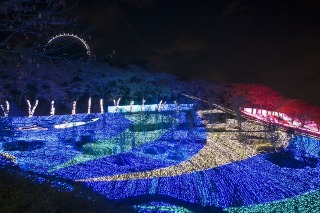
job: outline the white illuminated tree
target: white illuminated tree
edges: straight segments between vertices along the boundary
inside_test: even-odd
[[[79,65],[78,67],[76,64],[72,64],[72,68],[70,65],[69,70],[69,71],[67,75],[67,80],[66,91],[69,101],[72,101],[72,113],[73,115],[76,114],[76,110],[77,102],[81,96],[82,97],[85,93],[86,95],[86,89],[84,83],[84,81],[81,74],[82,70],[80,68],[81,64],[77,64]]]
[[[31,66],[28,68],[24,69],[24,82],[22,85],[24,99],[25,99],[28,107],[28,116],[31,117],[34,115],[35,111],[38,106],[39,102],[39,99],[44,99],[48,96],[47,91],[48,86],[49,88],[49,83],[47,79],[48,75],[48,74],[39,69],[37,66]],[[21,84],[21,80],[16,83]]]
[[[171,90],[171,85],[173,85],[176,79],[175,78],[175,77],[169,74],[163,73],[153,73],[152,86],[150,89],[152,93],[153,99],[154,102],[159,103],[160,101],[165,102],[169,99],[170,99],[173,93],[172,88]]]
[[[142,109],[145,107],[143,107],[146,101],[152,102],[154,97],[153,96],[153,92],[155,80],[154,74],[148,72],[140,68],[136,67],[129,67],[131,75],[128,84],[127,83],[129,90],[129,94],[130,99],[139,101],[141,103]]]
[[[113,80],[113,74],[111,69],[108,65],[102,64],[93,64],[92,69],[88,69],[85,73],[85,83],[87,88],[87,92],[90,97],[90,93],[93,94],[93,90],[100,98],[100,112],[104,114],[104,99],[110,94],[111,88],[113,84],[112,82]]]
[[[96,67],[89,66],[85,66],[84,68],[83,66],[81,77],[82,75],[83,85],[85,88],[85,95],[86,93],[89,97],[88,98],[88,104],[87,113],[89,114],[91,113],[92,97],[96,92],[96,87],[94,82],[93,81],[95,76],[93,76],[95,73],[96,72],[92,69]]]
[[[37,80],[39,76],[35,73],[34,66],[27,67],[23,67],[18,63],[17,66],[13,66],[13,64],[8,64],[3,72],[5,76],[1,80],[3,85],[7,85],[6,88],[10,93],[12,95],[12,99],[15,99],[19,106],[25,100],[28,105],[28,116],[32,116],[37,105],[32,103],[30,102],[36,102],[39,94],[38,91],[38,80]]]
[[[10,90],[10,83],[12,82],[12,78],[8,75],[2,70],[0,70],[0,105],[4,115],[6,118],[9,114],[10,108],[10,101],[12,100],[12,96]]]
[[[182,81],[177,80],[171,85],[172,95],[173,101],[176,106],[176,110],[178,111],[179,110],[179,106],[181,102],[186,102],[186,97],[185,95],[189,94],[190,90],[190,84],[187,83]]]
[[[110,88],[110,97],[112,98],[115,108],[116,106],[116,112],[120,104],[121,99],[127,95],[128,93],[128,87],[131,76],[130,73],[124,71],[120,69],[115,69],[110,82],[111,87]]]
[[[50,64],[42,65],[42,69],[46,70],[46,77],[42,81],[41,83],[42,87],[41,87],[43,95],[43,100],[47,101],[50,105],[50,115],[55,115],[56,111],[56,108],[57,104],[68,105],[67,93],[68,85],[68,78],[69,80],[70,76],[68,73],[68,67],[64,66],[66,65],[62,63],[60,64],[56,63],[54,64]]]

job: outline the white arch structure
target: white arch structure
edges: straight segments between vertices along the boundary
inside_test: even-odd
[[[76,39],[80,41],[86,49],[87,53],[87,55],[90,55],[91,53],[89,45],[87,44],[85,40],[81,38],[76,35],[67,33],[62,33],[64,34],[60,34],[55,36],[50,39],[46,45],[45,49],[53,40],[54,40],[58,38],[67,37],[71,37]]]

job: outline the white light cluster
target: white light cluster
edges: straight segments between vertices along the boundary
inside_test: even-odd
[[[6,101],[6,108],[4,108],[4,106],[2,104],[0,105],[3,111],[5,117],[8,117],[10,109],[10,105],[8,101]]]
[[[30,101],[28,99],[27,101],[28,107],[28,111],[29,117],[33,117],[35,110],[38,105],[38,100],[36,100],[34,105],[32,106]]]
[[[2,156],[10,160],[15,164],[19,163],[18,162],[15,156],[8,154],[9,153],[0,152],[0,156]]]
[[[55,101],[53,99],[51,102],[51,109],[50,114],[51,116],[55,115],[55,109],[54,105]]]
[[[88,114],[92,113],[91,112],[91,97],[89,97],[88,102]]]
[[[104,112],[103,99],[100,99],[100,109],[102,115]]]
[[[72,115],[75,115],[76,113],[76,106],[77,102],[75,101],[73,101],[72,110]]]

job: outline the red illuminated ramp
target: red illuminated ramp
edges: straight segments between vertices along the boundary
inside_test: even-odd
[[[244,108],[244,109],[240,111],[245,115],[258,120],[268,123],[272,123],[287,128],[291,128],[300,132],[316,136],[316,137],[320,137],[320,133],[319,129],[317,125],[314,121],[310,121],[306,123],[306,124],[302,126],[302,124],[298,119],[294,119],[285,113],[273,111],[268,111],[263,109],[249,108]]]

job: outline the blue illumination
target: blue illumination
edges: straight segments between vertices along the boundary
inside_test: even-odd
[[[121,114],[117,113],[103,114],[77,115],[73,116],[69,115],[46,117],[20,118],[11,118],[8,128],[15,131],[8,131],[2,137],[0,151],[15,157],[20,168],[42,174],[73,180],[144,171],[167,167],[189,159],[201,150],[205,144],[206,132],[200,117],[194,116],[192,125],[188,125],[188,113],[182,111],[178,113],[172,112],[165,114],[150,115],[148,119],[150,132],[165,129],[155,140],[142,143],[137,139],[120,139],[127,140],[131,149],[119,148],[109,155],[92,153],[85,153],[83,148],[100,140],[108,140],[126,136],[121,136],[125,132],[137,128],[137,132],[145,127],[133,127],[138,121],[133,118],[134,114]],[[110,199],[122,199],[131,197],[164,195],[187,202],[204,206],[214,206],[222,208],[251,205],[276,201],[300,195],[312,191],[320,191],[320,168],[319,164],[320,148],[320,141],[315,139],[296,135],[291,141],[286,151],[297,161],[304,162],[298,169],[284,163],[278,163],[271,154],[261,154],[245,160],[228,164],[215,168],[172,177],[160,177],[147,179],[93,182],[84,182],[87,186]],[[52,126],[66,122],[86,122],[96,118],[100,118],[95,122],[91,122],[87,125],[57,130]],[[78,163],[52,170],[57,166],[67,162],[79,155],[88,159]],[[0,166],[3,167],[14,164],[12,160],[0,155]],[[17,127],[36,126],[48,129],[29,130],[25,129],[17,131]],[[65,185],[58,181],[54,185]],[[21,141],[17,146],[16,141]],[[167,125],[170,121],[172,125]]]
[[[157,112],[158,110],[158,106],[157,104],[153,104],[151,105],[147,105],[141,106],[143,105],[121,106],[117,106],[119,107],[113,106],[108,106],[108,111],[109,113],[122,112],[139,112],[143,111],[150,112]],[[174,104],[166,104],[161,107],[160,111],[175,111],[177,110],[177,106]],[[192,110],[193,108],[193,104],[182,104],[178,105],[178,110]]]

